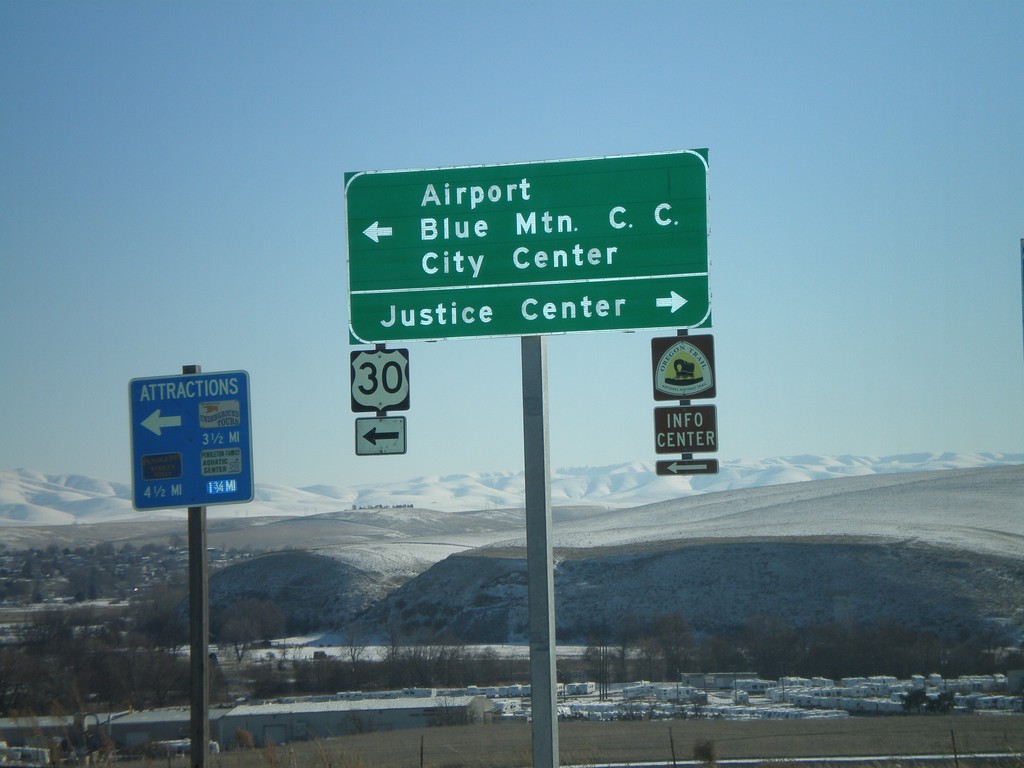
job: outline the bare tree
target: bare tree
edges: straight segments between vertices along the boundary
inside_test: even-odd
[[[6,715],[14,710],[23,709],[31,691],[37,665],[36,661],[28,657],[20,650],[12,648],[1,648],[0,653],[0,715]]]
[[[261,640],[269,640],[282,631],[285,623],[283,613],[277,605],[269,601],[257,599],[245,599],[231,606],[219,616],[216,625],[217,642],[231,646],[237,661],[241,662],[249,651]]]
[[[610,633],[607,626],[603,625],[593,630],[588,639],[588,644],[583,656],[588,665],[589,671],[597,684],[599,696],[602,701],[607,699],[610,682],[610,669],[613,652],[609,642]]]
[[[693,651],[693,641],[689,626],[682,614],[678,612],[654,616],[651,623],[653,635],[660,650],[666,677],[673,680],[678,680],[680,674],[690,662]]]
[[[160,585],[149,590],[144,598],[137,602],[137,617],[135,623],[135,632],[148,638],[148,644],[175,653],[183,649],[188,642],[188,624],[185,603],[187,593],[183,586]]]
[[[343,635],[346,657],[353,673],[354,675],[360,662],[364,657],[367,650],[367,646],[361,634],[356,630],[350,627],[346,629]]]

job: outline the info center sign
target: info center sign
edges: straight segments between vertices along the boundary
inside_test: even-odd
[[[707,149],[652,154],[516,164],[346,174],[350,327],[354,339],[364,343],[597,331],[703,327],[711,324],[708,272]]]

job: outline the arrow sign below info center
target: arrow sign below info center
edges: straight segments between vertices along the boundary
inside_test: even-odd
[[[420,170],[355,172],[345,174],[348,241],[349,323],[353,340],[369,343],[641,329],[706,327],[711,323],[708,263],[707,149],[651,154],[486,166],[469,166]]]
[[[684,475],[707,474],[717,474],[719,470],[719,462],[715,459],[693,460],[680,459],[672,461],[656,461],[656,475]]]

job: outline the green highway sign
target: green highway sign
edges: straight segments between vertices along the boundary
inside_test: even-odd
[[[707,149],[641,155],[425,170],[346,173],[350,330],[355,340],[367,343],[618,330],[705,327],[711,322],[708,270]]]

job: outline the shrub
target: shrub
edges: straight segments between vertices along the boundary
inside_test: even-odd
[[[694,743],[693,752],[693,758],[709,766],[713,766],[717,764],[718,757],[717,748],[715,742],[711,740],[700,740]]]

